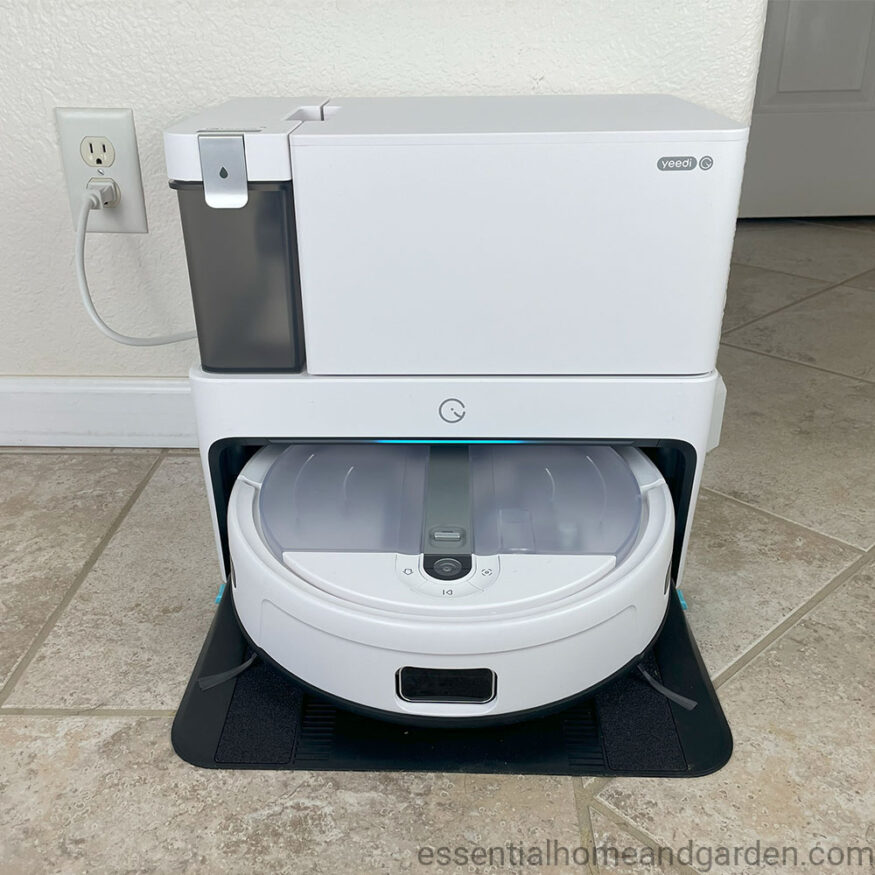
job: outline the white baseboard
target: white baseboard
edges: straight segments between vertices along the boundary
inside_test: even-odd
[[[0,377],[0,446],[193,447],[197,445],[195,419],[188,380],[183,378],[147,379],[127,378]]]

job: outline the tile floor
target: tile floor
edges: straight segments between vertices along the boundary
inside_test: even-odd
[[[168,737],[171,718],[211,618],[218,577],[198,460],[188,451],[3,451],[0,461],[0,872],[194,872],[612,871],[629,873],[756,872],[765,866],[765,846],[781,848],[783,864],[766,868],[783,872],[871,872],[850,849],[875,845],[875,666],[871,630],[875,584],[875,219],[820,222],[760,221],[739,225],[719,365],[730,390],[721,446],[709,457],[684,586],[688,615],[734,731],[736,749],[730,764],[714,776],[689,781],[528,778],[480,776],[198,771],[175,758]],[[416,860],[419,846],[536,844],[551,838],[566,846],[633,848],[693,846],[672,863],[599,858],[599,866],[423,866]],[[709,847],[749,848],[748,859],[708,861]]]

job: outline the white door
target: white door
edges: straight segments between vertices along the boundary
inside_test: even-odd
[[[856,215],[875,215],[875,43],[875,0],[769,0],[768,11],[740,210],[742,217]]]

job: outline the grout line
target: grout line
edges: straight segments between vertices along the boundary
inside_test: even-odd
[[[61,717],[165,717],[175,717],[176,711],[172,709],[138,709],[98,707],[92,708],[46,708],[11,707],[7,708],[0,708],[0,718],[10,716]]]
[[[589,810],[590,795],[588,795],[588,788],[583,787],[583,779],[575,776],[572,780],[575,807],[578,824],[579,843],[581,847],[588,849],[594,848],[595,840]],[[599,869],[593,866],[593,860],[587,859],[585,871],[591,875],[597,875]]]
[[[832,370],[820,366],[814,365],[794,359],[788,358],[726,341],[721,338],[721,345],[735,349],[748,352],[775,360],[796,365],[846,379],[854,380],[860,382],[871,385],[875,384],[875,380],[859,376]]]
[[[866,287],[861,284],[855,284],[855,280],[859,278],[859,275],[841,285],[851,290],[860,292],[865,295],[866,293],[875,294],[875,287],[872,286]],[[874,269],[868,273],[875,273],[875,269]]]
[[[768,267],[764,267],[760,265],[731,259],[730,263],[730,267],[735,266],[754,269],[770,273],[779,274],[797,279],[805,279],[812,281],[833,284],[833,280],[820,277],[814,277],[809,275],[794,273],[776,268]]]
[[[767,217],[761,217],[737,218],[736,223],[765,224],[781,225],[816,224],[821,224],[827,227],[833,227],[828,220],[832,219],[853,219],[859,217],[853,216],[822,216]],[[851,230],[853,229],[835,228],[835,230]],[[821,220],[827,219],[826,223]]]
[[[738,260],[732,258],[730,261],[730,268],[733,265],[779,274],[799,279],[803,279],[830,284],[831,287],[850,283],[851,281],[875,270],[875,264],[868,268],[850,276],[839,280],[835,280],[828,278],[813,276],[809,274],[797,273],[789,271]]]
[[[844,226],[840,226],[822,221],[818,218],[799,218],[795,220],[798,223],[809,225],[815,225],[819,227],[829,228],[838,231],[849,231],[859,233],[867,234],[871,236],[875,233],[875,226],[870,230],[862,228],[855,228]],[[849,219],[854,217],[845,217]]]
[[[0,690],[0,707],[7,700],[21,677],[29,666],[66,608],[71,601],[107,546],[150,481],[166,454],[166,450],[161,450],[149,469],[123,506],[113,522],[106,531],[64,594],[61,600],[45,621],[22,658],[15,667]]]
[[[652,848],[656,853],[660,847],[671,847],[666,843],[651,835],[612,806],[601,800],[593,799],[590,806],[604,816],[611,824],[620,829],[639,841],[642,847]],[[671,866],[664,871],[683,875],[700,875],[699,871],[688,865],[672,862]]]
[[[854,280],[872,272],[875,268],[871,268],[835,283],[829,280],[817,280],[817,278],[791,274],[786,275],[828,283],[826,286],[778,308],[732,328],[722,333],[721,337],[725,337],[741,329],[777,314],[820,295],[846,285],[852,285]],[[857,289],[861,291],[868,291],[865,289]],[[765,271],[769,269],[759,268]]]
[[[828,583],[784,618],[781,622],[749,648],[731,664],[712,679],[713,688],[718,689],[730,680],[801,621],[815,608],[844,583],[855,575],[860,570],[870,564],[875,556],[875,547],[860,556],[855,561],[840,572]]]
[[[728,329],[721,334],[722,339],[733,333],[788,309],[824,293],[836,289],[844,283],[836,283],[816,290],[777,308],[754,318],[741,324]]]
[[[616,779],[612,777],[596,777],[588,784],[584,786],[581,779],[580,787],[575,789],[575,795],[577,799],[578,795],[583,802],[596,797],[606,786]]]
[[[732,266],[744,267],[769,273],[773,273],[782,275],[796,279],[800,279],[832,285],[840,285],[849,282],[849,279],[836,280],[829,278],[813,276],[809,274],[792,272],[749,262],[734,260],[730,260],[730,272]],[[870,268],[857,274],[852,275],[852,280],[875,269],[875,266]]]
[[[860,554],[865,554],[867,549],[849,543],[837,537],[827,534],[781,515],[773,511],[758,506],[739,498],[720,491],[712,487],[701,486],[699,490],[740,505],[772,520],[781,522],[801,530],[809,536],[813,535],[830,543],[850,549]]]

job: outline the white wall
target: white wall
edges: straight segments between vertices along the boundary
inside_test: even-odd
[[[118,347],[95,331],[82,311],[72,274],[72,223],[62,177],[52,111],[55,106],[128,106],[135,111],[150,230],[148,235],[90,235],[88,263],[96,303],[108,322],[123,332],[148,333],[187,328],[193,323],[175,197],[166,185],[160,132],[170,121],[231,96],[308,93],[336,95],[668,92],[700,103],[738,120],[749,120],[764,16],[764,0],[371,0],[162,0],[97,3],[93,0],[0,0],[0,118],[0,304],[0,375],[182,376],[197,353],[192,343],[152,351]]]

